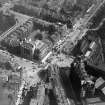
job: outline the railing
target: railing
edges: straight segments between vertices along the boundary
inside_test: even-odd
[[[8,35],[14,30],[18,27],[17,26],[15,23],[15,25],[5,32],[1,35],[0,36],[0,41],[2,41],[6,36],[7,38],[7,34]]]

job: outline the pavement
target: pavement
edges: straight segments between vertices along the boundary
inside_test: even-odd
[[[38,64],[28,60],[21,58],[20,58],[16,56],[12,55],[9,53],[5,51],[0,50],[0,54],[8,58],[9,60],[10,58],[10,61],[14,63],[15,66],[16,64],[21,67],[22,67],[23,71],[22,72],[23,76],[22,77],[23,81],[24,81],[28,84],[29,88],[30,86],[35,84],[36,83],[40,81],[40,79],[37,74],[39,70],[40,71],[42,69],[41,65],[40,68]]]
[[[22,67],[22,71],[21,84],[20,88],[17,94],[17,96],[16,105],[19,105],[21,99],[22,91],[24,87],[24,86],[29,89],[31,85],[32,86],[33,86],[39,82],[40,82],[40,79],[37,73],[44,67],[38,65],[38,64],[28,60],[21,58],[18,57],[10,54],[11,53],[1,50],[0,51],[0,55],[3,56],[4,56],[9,59],[10,63],[13,65],[15,66],[13,67],[17,66],[17,68],[20,67]]]
[[[14,24],[16,25],[13,26],[2,34],[1,36],[0,34],[0,41],[1,41],[6,37],[12,32],[16,30],[19,26],[23,25],[28,19],[32,18],[34,18],[29,16],[16,12],[15,12],[11,10],[10,10],[14,5],[13,6],[12,2],[7,2],[5,3],[4,3],[3,7],[0,8],[0,11],[3,11],[5,14],[10,15],[11,15],[11,14],[15,16],[15,19],[19,20],[17,21],[19,22]]]
[[[70,67],[72,62],[73,62],[73,58],[68,57],[62,54],[58,54],[56,57],[56,55],[51,57],[52,61],[51,64],[57,64],[59,68],[60,67]]]

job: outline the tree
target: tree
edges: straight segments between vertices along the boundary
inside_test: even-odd
[[[13,69],[10,63],[8,62],[7,62],[4,64],[6,69],[9,70],[13,70]]]
[[[53,25],[49,25],[48,30],[48,34],[50,34],[50,35],[55,33],[56,30],[54,26]]]
[[[41,33],[37,33],[34,38],[35,40],[38,39],[38,40],[42,40],[43,37]]]

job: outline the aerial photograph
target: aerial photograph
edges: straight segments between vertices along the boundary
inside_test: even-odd
[[[105,105],[105,35],[105,0],[0,0],[0,105]]]

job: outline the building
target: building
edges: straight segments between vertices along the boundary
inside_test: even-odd
[[[35,48],[35,43],[33,42],[23,42],[21,45],[21,56],[31,59],[33,58],[33,56]]]
[[[28,41],[21,43],[21,56],[25,57],[29,59],[34,59],[34,55],[37,48],[40,52],[40,57],[41,59],[47,55],[48,51],[48,49],[49,49],[47,44],[39,40],[35,40],[37,41]]]
[[[47,55],[48,51],[48,49],[49,49],[47,44],[39,40],[36,40],[35,45],[36,43],[36,48],[40,50],[41,53],[40,56],[41,59],[45,57]]]

